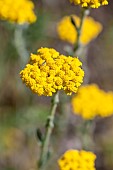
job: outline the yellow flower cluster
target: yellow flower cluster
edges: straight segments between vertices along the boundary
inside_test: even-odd
[[[86,17],[84,21],[82,29],[81,34],[80,40],[81,44],[85,45],[89,43],[92,40],[97,37],[102,30],[102,25],[98,22],[96,22],[93,18],[89,17]],[[58,23],[57,30],[58,34],[61,40],[67,41],[68,42],[72,44],[76,43],[77,39],[77,31],[71,21],[71,20],[70,16],[66,16]],[[80,18],[75,15],[72,16],[77,26],[79,27],[80,23]]]
[[[63,156],[58,160],[58,165],[59,163],[60,170],[95,170],[95,163],[96,155],[94,153],[82,150],[81,151],[75,150],[67,150],[69,151],[65,152]]]
[[[74,5],[78,4],[76,5],[81,5],[82,7],[86,7],[97,8],[103,5],[108,5],[108,1],[106,0],[70,0],[70,2],[76,4]]]
[[[34,7],[34,5],[32,1],[30,0],[0,0],[0,18],[4,20],[7,20],[11,22],[15,22],[19,24],[30,23],[32,23],[36,21],[36,16],[33,11]]]
[[[78,58],[73,58],[69,56],[67,57],[63,55],[60,55],[56,50],[47,48],[42,48],[37,51],[37,54],[31,54],[30,61],[30,63],[26,65],[26,67],[20,73],[21,77],[23,81],[33,92],[38,94],[39,96],[43,95],[46,96],[50,96],[58,90],[64,89],[63,90],[67,93],[65,94],[71,95],[73,91],[75,94],[78,88],[81,84],[83,82],[84,72],[81,68],[82,63],[80,62]]]
[[[113,113],[113,92],[105,92],[102,90],[96,85],[94,84],[89,85],[80,87],[77,94],[72,100],[72,104],[74,113],[80,115],[85,119],[92,119],[96,116],[106,117],[112,115]]]

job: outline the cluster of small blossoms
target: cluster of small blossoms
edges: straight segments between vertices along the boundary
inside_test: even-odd
[[[84,7],[97,8],[103,5],[108,5],[108,1],[106,0],[70,0],[70,2],[75,4],[76,5],[82,5],[80,6]]]
[[[23,81],[33,92],[38,94],[40,97],[41,95],[48,96],[52,96],[52,94],[59,90],[63,90],[62,89],[66,92],[67,95],[71,95],[73,91],[75,93],[76,93],[78,88],[81,84],[83,82],[84,72],[81,68],[82,63],[80,62],[78,58],[73,58],[69,56],[67,57],[63,55],[60,55],[56,50],[47,48],[42,48],[37,51],[37,54],[31,54],[30,61],[30,63],[26,65],[26,67],[20,73],[21,77]]]
[[[32,23],[36,21],[36,16],[33,11],[34,7],[34,5],[32,1],[30,0],[0,0],[0,18],[4,20],[9,20],[7,21],[18,23],[16,24]]]
[[[72,105],[74,113],[80,115],[85,119],[92,119],[96,116],[106,117],[112,115],[113,113],[113,92],[106,92],[100,89],[99,88],[97,85],[93,84],[91,85],[83,86],[79,88],[77,95],[72,99]]]
[[[102,25],[98,22],[96,22],[93,18],[89,17],[86,17],[84,20],[84,21],[81,33],[80,40],[81,44],[86,45],[92,40],[97,37],[102,30]],[[57,31],[60,38],[60,39],[68,42],[72,44],[76,43],[77,39],[77,30],[76,30],[74,25],[72,24],[70,16],[66,16],[58,23],[57,27]],[[79,27],[80,23],[80,18],[75,15],[72,16],[77,26]]]
[[[82,150],[81,151],[75,150],[68,150],[58,161],[58,162],[60,169],[61,170],[95,170],[95,163],[96,155],[94,153]]]

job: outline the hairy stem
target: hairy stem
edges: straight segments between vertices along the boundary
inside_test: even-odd
[[[49,149],[50,140],[52,132],[54,125],[54,119],[56,110],[59,100],[59,94],[58,92],[53,96],[51,110],[49,118],[47,120],[46,128],[46,132],[43,143],[42,144],[41,152],[38,167],[39,165],[39,169],[43,169],[44,166],[47,160]]]
[[[26,43],[23,36],[23,31],[25,28],[25,26],[23,25],[17,25],[15,29],[14,36],[14,43],[20,58],[20,63],[23,65],[25,65],[27,60],[29,56],[29,54],[26,48]]]
[[[74,25],[77,32],[77,40],[74,46],[73,52],[74,51],[75,52],[79,49],[80,45],[80,38],[83,25],[85,17],[89,14],[89,10],[85,8],[82,8],[80,20],[80,24],[78,28],[76,24],[76,23],[72,25]]]

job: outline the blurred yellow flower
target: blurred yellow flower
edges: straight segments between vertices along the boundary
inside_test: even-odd
[[[69,169],[74,170],[95,170],[95,163],[96,155],[94,153],[82,150],[81,151],[75,150],[67,150],[69,151],[65,152],[63,156],[58,160],[58,165],[59,163],[60,170],[71,170]]]
[[[7,21],[18,23],[16,24],[32,23],[36,21],[36,16],[33,11],[34,7],[34,5],[32,1],[30,0],[0,0],[0,18],[4,20],[9,20]]]
[[[66,93],[67,95],[71,95],[73,91],[75,94],[78,88],[81,84],[83,82],[84,72],[81,68],[82,63],[80,62],[78,58],[73,58],[69,56],[67,57],[63,55],[60,55],[56,50],[49,48],[42,48],[37,51],[37,54],[31,54],[30,61],[30,63],[26,65],[26,67],[20,73],[21,77],[23,81],[33,92],[38,94],[39,96],[43,95],[46,96],[50,96],[58,90],[62,90],[63,89]]]
[[[70,0],[70,2],[75,4],[76,5],[81,5],[82,7],[86,7],[97,8],[103,5],[108,5],[108,0]]]
[[[98,22],[96,22],[93,18],[89,17],[86,17],[84,20],[83,26],[82,28],[80,40],[81,44],[85,45],[89,43],[92,40],[97,37],[102,30],[102,25]],[[58,23],[57,27],[57,31],[60,38],[60,39],[68,42],[72,44],[76,43],[77,39],[77,31],[73,24],[72,24],[70,16],[66,16]],[[80,18],[75,15],[72,15],[73,19],[78,27],[79,27],[80,23]]]
[[[85,119],[92,119],[96,116],[99,116],[104,117],[109,116],[113,114],[113,92],[105,92],[98,87],[98,86],[94,84],[90,84],[92,85],[82,86],[80,87],[77,94],[72,100],[72,104],[73,110],[75,114],[80,115]]]

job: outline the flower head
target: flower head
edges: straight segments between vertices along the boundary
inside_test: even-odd
[[[23,81],[33,92],[38,94],[39,96],[43,95],[46,96],[50,96],[58,90],[62,90],[62,89],[67,93],[65,94],[71,95],[72,92],[76,93],[78,88],[81,84],[83,82],[84,72],[81,68],[82,63],[80,62],[78,58],[73,58],[70,56],[67,57],[63,55],[60,55],[56,50],[47,48],[42,48],[37,51],[37,54],[31,54],[30,61],[26,66],[20,73],[21,77]]]
[[[92,40],[97,37],[102,30],[102,25],[98,22],[96,22],[93,18],[89,17],[86,17],[84,21],[82,29],[81,34],[80,40],[81,44],[85,45],[89,43]],[[58,34],[61,40],[67,41],[68,42],[72,44],[76,43],[77,39],[77,31],[71,21],[70,16],[66,16],[58,23],[57,30]],[[80,18],[75,15],[72,15],[73,19],[78,27],[79,27],[80,23]]]
[[[58,165],[59,163],[60,170],[71,170],[69,169],[74,170],[95,170],[95,163],[96,155],[94,153],[85,151],[83,150],[80,151],[76,150],[67,150],[69,151],[65,152],[63,156],[58,160]]]
[[[36,16],[33,11],[34,7],[34,5],[32,1],[30,0],[0,0],[0,18],[4,20],[9,20],[7,21],[18,23],[16,24],[32,23],[36,21]]]
[[[80,6],[84,7],[97,8],[103,5],[108,5],[108,0],[70,0],[70,2],[75,4],[76,5],[82,5]]]
[[[72,99],[72,104],[73,110],[75,114],[80,115],[85,119],[92,119],[96,116],[99,116],[104,117],[109,116],[113,114],[113,92],[105,92],[98,87],[97,85],[93,84],[91,85],[83,86],[79,88],[77,95]]]

